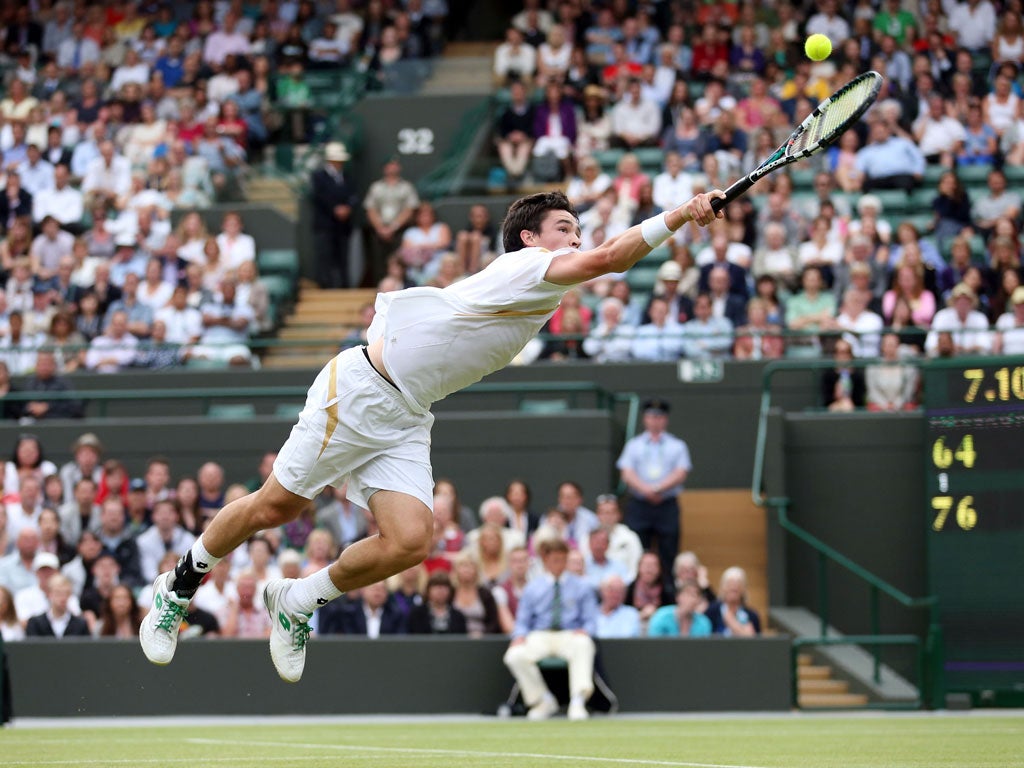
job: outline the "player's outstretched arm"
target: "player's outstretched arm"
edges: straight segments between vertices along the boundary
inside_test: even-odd
[[[623,272],[631,267],[688,222],[694,222],[701,226],[707,226],[716,218],[721,218],[725,215],[721,212],[716,214],[711,205],[711,198],[726,196],[720,189],[711,192],[698,194],[679,207],[650,218],[603,243],[594,249],[561,255],[552,261],[544,278],[549,282],[561,285],[571,285],[583,282],[607,273]]]

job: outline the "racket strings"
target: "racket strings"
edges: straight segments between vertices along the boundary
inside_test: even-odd
[[[789,154],[794,154],[815,146],[824,140],[830,139],[846,125],[848,121],[860,111],[865,103],[872,97],[876,85],[872,79],[865,78],[856,83],[850,88],[835,95],[822,111],[795,140],[789,149]]]

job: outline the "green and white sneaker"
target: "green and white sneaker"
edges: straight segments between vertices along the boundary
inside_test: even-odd
[[[312,615],[287,612],[283,607],[283,597],[291,587],[292,579],[275,579],[269,581],[264,590],[263,598],[273,626],[270,638],[270,648],[272,660],[281,679],[287,682],[297,682],[302,676],[305,660],[307,643],[311,629],[308,623]]]
[[[179,596],[168,588],[174,575],[172,570],[159,575],[153,583],[153,600],[150,610],[140,624],[139,635],[143,651],[148,660],[154,664],[163,665],[170,663],[175,652],[180,625],[187,612],[190,600]]]

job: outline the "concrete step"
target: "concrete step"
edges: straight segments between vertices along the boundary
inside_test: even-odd
[[[337,325],[298,325],[282,327],[278,333],[278,338],[285,340],[315,340],[322,341],[336,338],[340,339],[347,335],[350,329]]]
[[[818,680],[831,678],[833,669],[829,666],[817,666],[809,664],[807,665],[798,665],[798,675],[800,679],[816,679]]]
[[[803,708],[861,708],[866,706],[869,698],[863,694],[854,694],[850,693],[840,694],[818,693],[799,694],[798,701],[799,706]]]
[[[798,683],[798,690],[801,695],[805,693],[812,694],[824,693],[833,694],[841,694],[849,692],[849,683],[843,680],[825,679],[801,679]]]

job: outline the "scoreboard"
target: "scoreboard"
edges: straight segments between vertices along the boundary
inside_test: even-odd
[[[925,370],[927,540],[930,593],[938,598],[938,616],[945,638],[945,687],[947,691],[995,691],[1024,693],[1024,360],[974,358],[932,362]]]

